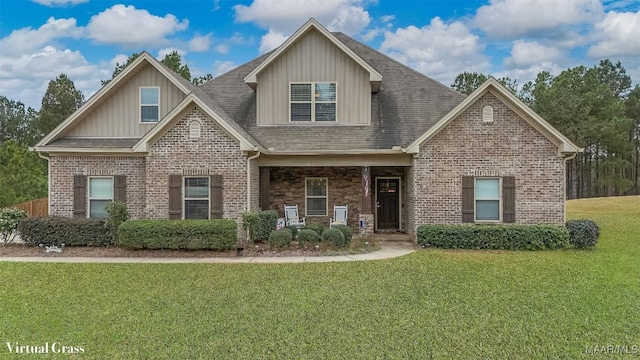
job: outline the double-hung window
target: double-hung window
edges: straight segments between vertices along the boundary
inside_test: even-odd
[[[184,177],[184,194],[183,198],[184,204],[184,219],[209,219],[210,209],[210,190],[209,177]]]
[[[475,221],[500,221],[501,207],[501,193],[500,178],[475,178]]]
[[[107,218],[106,208],[106,204],[114,199],[114,181],[113,177],[89,177],[88,183],[89,187],[88,195],[88,213],[90,218]]]
[[[315,215],[320,216],[327,216],[328,181],[327,178],[306,178],[306,215],[311,216]]]
[[[290,83],[290,122],[321,122],[325,121],[336,122],[336,93],[337,87],[335,82],[313,82],[309,83]]]
[[[144,123],[151,123],[159,121],[159,87],[140,87],[140,121]]]

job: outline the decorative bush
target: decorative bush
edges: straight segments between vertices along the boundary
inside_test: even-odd
[[[213,219],[211,220],[132,220],[122,223],[118,228],[118,246],[137,249],[178,249],[201,250],[227,250],[237,243],[237,225],[235,221],[226,219]]]
[[[321,239],[317,232],[311,229],[302,229],[298,234],[298,240],[300,243],[307,242],[317,242]]]
[[[6,245],[12,243],[15,239],[17,232],[18,225],[21,221],[27,217],[27,212],[24,210],[16,208],[2,208],[0,211],[0,243]]]
[[[272,248],[287,248],[290,246],[292,239],[292,232],[288,229],[284,228],[273,232],[269,235],[268,241]]]
[[[315,224],[310,224],[305,226],[304,229],[309,229],[314,231],[319,235],[317,236],[321,236],[324,231],[325,230],[323,225],[319,223]]]
[[[596,245],[600,232],[599,226],[594,221],[586,219],[580,219],[578,220],[571,220],[566,223],[566,227],[569,232],[569,241],[571,245],[577,248],[583,248],[592,247]]]
[[[252,211],[243,213],[243,230],[249,230],[249,239],[253,242],[266,242],[270,234],[276,229],[278,214],[275,210],[267,210],[258,212]]]
[[[22,239],[26,244],[34,246],[41,244],[60,246],[63,242],[67,246],[109,246],[114,244],[113,234],[107,227],[104,219],[73,218],[57,217],[33,217],[23,219],[18,226],[18,231]]]
[[[117,232],[118,226],[129,219],[130,215],[126,206],[125,202],[115,201],[111,201],[106,204],[107,219],[106,217],[106,225],[108,229],[111,233],[114,240],[114,243],[117,236]]]
[[[563,226],[547,225],[495,224],[497,225],[423,225],[418,228],[417,235],[419,244],[423,246],[432,246],[446,248],[479,249],[535,250],[565,248],[569,246],[569,232]]]
[[[341,231],[336,228],[331,228],[326,230],[325,230],[322,235],[322,239],[323,241],[332,242],[336,247],[340,248],[346,246],[345,236],[344,235]]]
[[[298,237],[297,236],[300,230],[298,229],[301,229],[295,226],[286,226],[286,227],[282,229],[287,229],[292,232],[292,236],[294,239]]]
[[[347,225],[336,225],[332,227],[342,232],[345,238],[345,243],[348,244],[352,241],[351,240],[353,232],[351,228]]]

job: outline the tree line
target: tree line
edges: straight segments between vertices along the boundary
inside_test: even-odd
[[[544,71],[537,74],[536,79],[519,86],[516,81],[507,77],[497,79],[537,113],[579,146],[586,150],[567,163],[567,198],[574,198],[633,195],[640,195],[640,85],[633,86],[632,80],[620,62],[614,63],[609,60],[602,60],[599,64],[592,67],[579,66],[565,70],[556,76]],[[468,95],[477,88],[489,77],[485,74],[464,72],[458,75],[451,87]]]

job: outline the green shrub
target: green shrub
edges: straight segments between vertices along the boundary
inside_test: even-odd
[[[351,240],[353,232],[351,228],[347,225],[336,225],[332,227],[336,229],[337,229],[343,233],[345,239],[345,243],[348,244],[352,241]]]
[[[317,242],[321,239],[317,232],[311,229],[302,229],[298,234],[298,240],[300,243],[307,242]]]
[[[243,224],[242,224],[244,231],[249,230],[249,239],[253,242],[266,242],[270,234],[275,230],[277,225],[278,213],[273,210],[266,210],[257,212],[253,211],[243,213]]]
[[[269,236],[268,240],[271,247],[276,248],[287,248],[290,246],[292,239],[292,234],[290,230],[285,228],[272,232]]]
[[[331,228],[326,230],[325,230],[322,235],[322,239],[323,241],[332,242],[336,247],[340,248],[346,246],[345,236],[344,235],[341,231],[336,228]]]
[[[316,232],[318,236],[321,236],[325,229],[323,225],[319,223],[315,223],[317,224],[311,224],[307,225],[302,229],[308,229],[312,230]]]
[[[295,226],[286,226],[286,227],[282,229],[289,229],[287,230],[291,231],[292,235],[294,239],[298,237],[297,236],[300,230],[300,228]]]
[[[16,208],[2,208],[0,211],[0,243],[5,245],[13,242],[17,234],[18,223],[27,217],[27,212],[24,210]]]
[[[561,226],[547,225],[495,224],[497,225],[423,225],[418,228],[417,235],[419,244],[423,246],[432,246],[446,248],[478,249],[538,250],[545,249],[567,248],[569,244],[569,234],[566,228]]]
[[[580,219],[578,220],[571,220],[566,223],[566,227],[569,232],[569,241],[571,245],[577,248],[583,248],[592,247],[596,245],[600,230],[598,225],[594,221],[586,219]]]
[[[107,228],[111,233],[115,243],[117,235],[117,230],[120,224],[130,219],[130,215],[126,206],[125,202],[115,201],[111,201],[106,204],[106,210],[107,214],[106,223]]]
[[[237,225],[235,221],[226,219],[213,219],[211,220],[132,220],[122,223],[118,229],[118,246],[127,248],[142,249],[178,249],[201,250],[228,250],[237,242]]]
[[[23,219],[18,226],[18,230],[22,239],[26,244],[34,246],[41,244],[60,246],[63,242],[67,246],[109,246],[114,244],[113,233],[107,228],[105,219],[73,218],[47,216],[45,217],[33,217]]]

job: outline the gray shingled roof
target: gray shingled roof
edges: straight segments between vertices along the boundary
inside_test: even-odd
[[[465,96],[436,81],[417,72],[379,52],[341,33],[333,33],[337,38],[382,74],[383,80],[380,92],[372,94],[371,125],[342,127],[321,125],[313,126],[280,126],[258,127],[256,123],[256,94],[244,81],[244,77],[262,62],[269,54],[264,55],[202,85],[202,89],[210,98],[216,104],[250,135],[266,148],[272,148],[278,151],[358,150],[381,149],[390,149],[395,146],[406,146],[425,132],[463,100]]]

